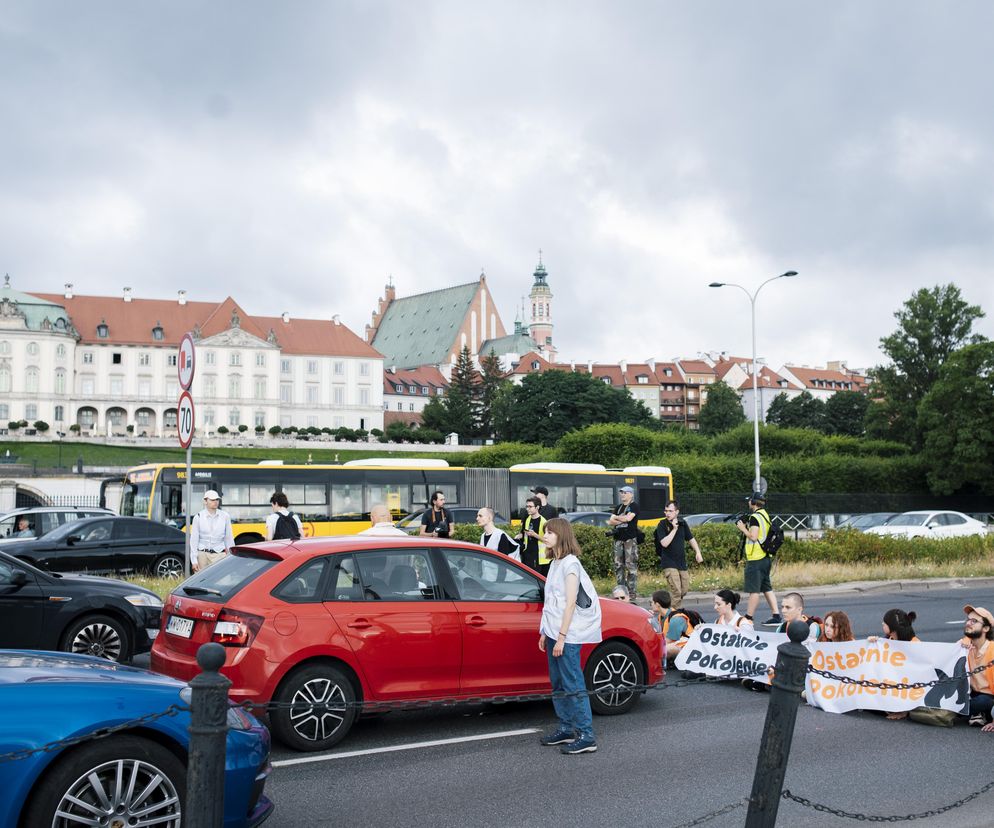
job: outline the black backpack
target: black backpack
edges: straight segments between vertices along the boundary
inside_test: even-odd
[[[286,516],[279,512],[274,529],[273,539],[287,539],[296,540],[300,538],[300,532],[292,510]]]
[[[767,515],[770,526],[766,537],[760,545],[764,552],[768,555],[775,556],[783,544],[785,538],[783,530],[781,526],[773,522]]]

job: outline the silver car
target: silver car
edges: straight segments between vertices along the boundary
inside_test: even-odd
[[[98,507],[33,507],[16,509],[0,516],[0,544],[34,540],[65,524],[85,518],[109,514],[113,514],[110,510]],[[19,530],[22,519],[27,519],[27,529]]]

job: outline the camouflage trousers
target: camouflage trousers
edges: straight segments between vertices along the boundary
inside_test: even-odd
[[[615,540],[614,545],[614,566],[617,583],[626,586],[632,599],[636,598],[639,551],[637,540],[633,538],[626,540]]]

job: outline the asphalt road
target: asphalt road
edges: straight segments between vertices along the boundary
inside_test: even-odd
[[[452,710],[394,714],[361,722],[343,743],[328,754],[298,754],[276,748],[268,793],[278,806],[269,826],[404,826],[421,823],[437,826],[651,826],[661,828],[682,823],[749,795],[769,695],[750,693],[735,683],[711,683],[650,691],[632,713],[618,717],[595,717],[599,752],[570,758],[538,744],[539,733],[555,722],[549,702],[465,707]],[[963,726],[948,729],[891,721],[873,713],[829,714],[801,704],[785,785],[797,795],[848,811],[882,815],[919,813],[949,804],[994,780],[994,735]],[[994,586],[977,589],[845,595],[811,599],[809,609],[818,616],[837,608],[850,612],[858,637],[878,632],[883,611],[895,606],[918,612],[917,632],[923,640],[954,641],[960,636],[965,602],[994,607]],[[915,822],[927,826],[990,826],[994,821],[993,789],[950,813]],[[778,826],[842,826],[853,822],[784,801]],[[715,826],[742,826],[744,807],[706,823]]]

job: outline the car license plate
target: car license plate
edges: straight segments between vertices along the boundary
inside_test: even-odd
[[[175,615],[170,617],[166,627],[166,632],[175,635],[187,638],[190,638],[192,634],[194,623],[193,619],[185,618]]]

